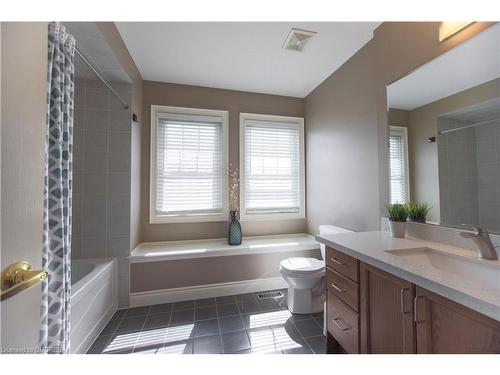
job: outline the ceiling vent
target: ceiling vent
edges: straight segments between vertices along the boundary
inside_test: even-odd
[[[309,31],[298,29],[292,28],[285,41],[283,48],[289,50],[297,51],[302,52],[309,39],[316,35],[316,32]]]

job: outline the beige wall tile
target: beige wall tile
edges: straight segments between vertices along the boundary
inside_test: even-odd
[[[109,135],[109,152],[115,153],[120,152],[129,153],[131,148],[131,137],[130,133],[110,132]]]
[[[101,110],[87,109],[85,112],[85,128],[88,130],[94,130],[104,132],[106,132],[108,128],[108,111]]]
[[[108,90],[104,90],[91,88],[87,87],[86,90],[86,94],[85,109],[93,109],[108,110]]]

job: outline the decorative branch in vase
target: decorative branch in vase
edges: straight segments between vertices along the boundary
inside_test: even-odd
[[[228,171],[228,182],[229,202],[229,206],[230,220],[228,228],[228,245],[240,245],[242,241],[242,232],[241,225],[238,219],[238,205],[239,183],[239,172],[238,168],[234,168],[230,163]]]

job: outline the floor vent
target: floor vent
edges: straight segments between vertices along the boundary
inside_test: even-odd
[[[274,298],[279,298],[284,297],[284,294],[280,291],[268,291],[270,292],[265,292],[257,293],[257,298],[260,300]]]

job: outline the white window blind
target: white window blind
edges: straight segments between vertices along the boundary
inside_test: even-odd
[[[154,209],[156,217],[167,216],[189,216],[223,214],[224,208],[224,181],[223,118],[219,116],[167,113],[158,112],[157,117],[156,140],[156,163],[155,198]]]
[[[390,173],[390,197],[391,203],[406,203],[409,199],[408,174],[408,161],[407,138],[406,129],[402,127],[395,127],[391,126],[389,134],[389,151]]]
[[[302,160],[301,147],[302,138],[300,124],[291,122],[285,122],[245,119],[243,123],[244,135],[244,152],[243,156],[244,180],[244,191],[243,214],[247,216],[256,215],[280,214],[285,216],[289,214],[299,214],[303,209],[301,195],[303,193],[301,167]]]

